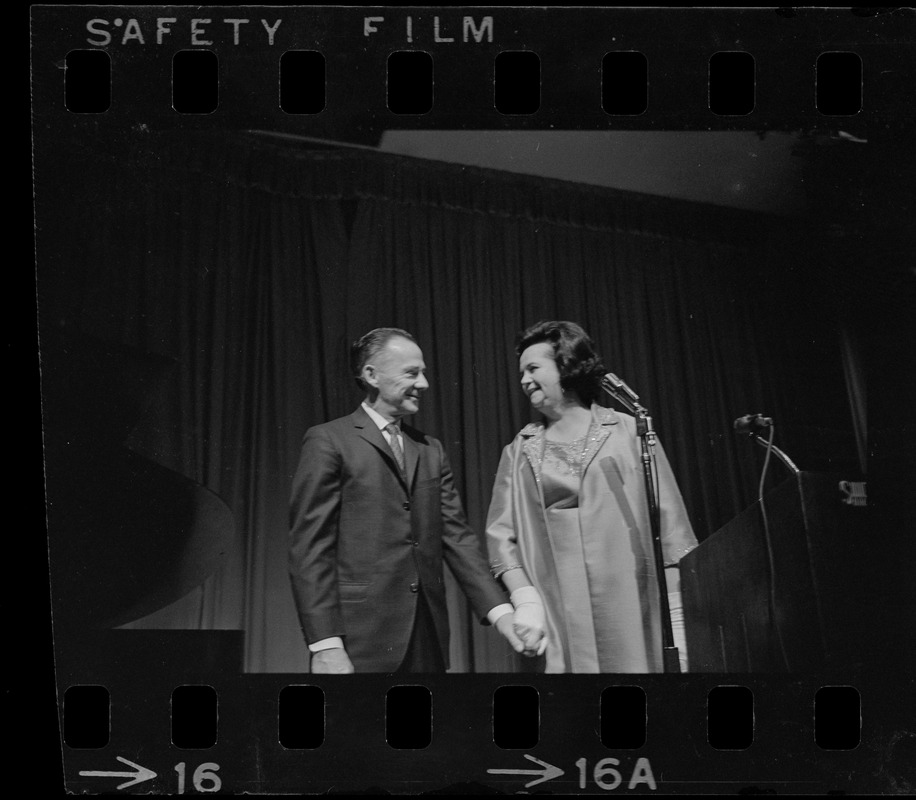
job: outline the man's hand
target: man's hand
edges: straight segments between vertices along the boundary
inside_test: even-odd
[[[525,586],[512,592],[511,597],[515,610],[513,617],[513,629],[524,645],[524,654],[528,656],[541,656],[545,651],[547,646],[546,629],[546,616],[543,604],[537,591],[531,586]]]
[[[513,616],[513,626],[516,633],[524,645],[524,654],[529,656],[542,655],[546,649],[547,642],[543,609],[531,604],[523,604],[518,607]]]
[[[322,650],[312,654],[311,661],[311,672],[314,674],[348,674],[356,672],[344,648],[338,647],[333,648]]]
[[[521,653],[526,649],[521,639],[517,636],[514,629],[513,620],[514,615],[511,613],[506,613],[499,617],[495,622],[495,626],[500,633],[506,638],[510,645],[516,652]]]

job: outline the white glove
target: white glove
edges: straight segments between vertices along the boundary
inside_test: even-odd
[[[682,603],[682,596],[680,591],[668,593],[668,599],[674,643],[678,650],[679,660],[682,674],[689,671],[689,663],[687,650],[685,622]]]
[[[516,633],[525,645],[525,653],[529,655],[542,655],[547,648],[546,627],[546,615],[543,603],[539,594],[533,586],[525,586],[514,590],[509,596],[515,610],[513,617],[513,626]]]

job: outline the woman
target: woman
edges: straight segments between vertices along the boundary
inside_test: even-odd
[[[492,573],[507,587],[516,610],[515,623],[529,653],[546,654],[546,672],[646,673],[662,671],[661,629],[657,583],[639,442],[633,417],[598,405],[604,368],[586,332],[573,322],[541,322],[521,333],[517,347],[522,389],[543,420],[527,425],[502,452],[487,521],[487,537]],[[675,638],[685,668],[686,653],[680,607],[678,560],[697,544],[676,482],[661,445],[656,443],[661,534]]]

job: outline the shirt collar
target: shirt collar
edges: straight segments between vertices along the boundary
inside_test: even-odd
[[[363,402],[362,407],[367,413],[379,429],[383,431],[390,424],[395,424],[400,431],[400,421],[398,420],[391,423],[365,402]]]

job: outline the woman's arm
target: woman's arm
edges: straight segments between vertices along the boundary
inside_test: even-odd
[[[510,599],[514,608],[513,623],[514,631],[523,641],[525,647],[524,654],[531,656],[543,654],[547,646],[546,631],[546,615],[541,597],[522,567],[518,546],[512,499],[512,457],[510,444],[503,451],[494,484],[487,521],[486,532],[491,571],[496,579],[501,581],[510,593]]]
[[[697,545],[697,540],[693,531],[681,493],[661,442],[657,442],[655,451],[659,482],[658,499],[661,528],[660,533],[666,567],[676,565],[684,555]]]
[[[533,585],[525,572],[523,567],[519,566],[503,572],[500,578],[507,590],[511,593],[515,590]]]
[[[517,544],[517,535],[513,510],[512,493],[513,493],[511,444],[503,449],[494,483],[486,523],[486,541],[491,572],[496,579],[505,582],[504,576],[521,569],[521,560]]]

